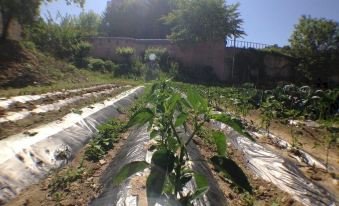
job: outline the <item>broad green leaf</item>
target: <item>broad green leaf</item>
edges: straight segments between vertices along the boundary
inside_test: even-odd
[[[183,124],[187,119],[188,118],[188,114],[184,113],[180,113],[177,118],[175,122],[175,127],[177,127]]]
[[[194,176],[196,184],[197,187],[195,192],[192,195],[190,199],[190,201],[194,200],[201,197],[207,192],[209,188],[208,181],[203,175],[197,174],[195,172]]]
[[[153,112],[148,108],[143,108],[135,113],[131,118],[128,124],[129,128],[130,127],[135,125],[142,126],[146,123],[152,120],[154,116]]]
[[[135,161],[137,162],[132,162],[122,167],[115,177],[113,179],[113,185],[114,187],[119,185],[120,184],[125,180],[134,174],[138,172],[142,171],[146,168],[150,166],[147,162],[143,161]]]
[[[252,188],[249,182],[247,177],[240,167],[232,160],[228,158],[220,156],[215,156],[211,158],[211,161],[216,169],[217,170],[225,175],[225,177],[232,181],[233,183],[243,189],[252,194]]]
[[[179,94],[175,93],[176,94],[171,94],[171,96],[166,100],[165,105],[166,112],[169,112],[174,110],[177,104],[177,103],[181,98]]]
[[[192,108],[190,104],[189,104],[185,98],[181,98],[180,102],[181,102],[182,105],[188,108]]]
[[[169,148],[172,152],[176,152],[179,147],[180,146],[178,142],[174,137],[170,136],[168,136],[167,139],[168,146]]]
[[[164,185],[163,192],[167,194],[172,194],[174,192],[175,188],[175,187],[171,180],[172,179],[174,178],[175,180],[175,177],[172,177],[171,179],[170,175],[167,175],[166,178]]]
[[[150,206],[154,206],[156,203],[159,197],[161,196],[164,189],[164,187],[166,179],[166,171],[163,169],[157,166],[153,166],[151,169],[150,175],[148,176],[146,184],[146,188],[148,204]]]
[[[200,96],[197,92],[193,90],[189,90],[187,96],[187,98],[189,102],[192,106],[195,111],[198,112],[202,112],[206,111],[208,107],[208,103],[207,100]]]
[[[153,130],[150,134],[150,138],[152,139],[156,137],[159,133],[159,131],[155,130]]]
[[[233,118],[229,115],[225,114],[216,114],[211,117],[216,120],[226,124],[228,125],[236,131],[241,134],[248,138],[252,141],[256,141],[255,140],[251,135],[246,132],[245,133],[245,129],[241,121],[237,119]]]
[[[152,157],[152,164],[168,172],[170,172],[173,170],[174,166],[175,157],[173,153],[170,150],[162,149],[155,152]]]
[[[226,137],[223,132],[218,131],[214,131],[212,135],[213,138],[217,148],[217,151],[218,155],[223,156],[227,155],[226,154],[227,146],[226,141]]]
[[[154,83],[151,87],[150,92],[151,95],[156,93],[154,92],[159,88],[160,84],[158,83]]]

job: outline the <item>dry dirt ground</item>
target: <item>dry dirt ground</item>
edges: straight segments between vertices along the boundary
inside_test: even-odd
[[[282,191],[274,185],[261,179],[256,177],[250,170],[247,165],[241,152],[236,150],[229,146],[228,151],[229,158],[235,161],[242,169],[248,178],[250,183],[253,188],[254,192],[253,196],[239,192],[236,187],[233,186],[223,178],[222,174],[219,174],[214,168],[212,164],[208,163],[208,165],[212,172],[219,186],[223,192],[228,201],[229,205],[236,206],[247,206],[251,205],[264,206],[270,206],[274,205],[285,206],[300,206],[303,205],[293,200],[290,195]],[[207,145],[200,137],[194,139],[195,144],[197,145],[201,153],[205,158],[205,159],[209,159],[217,153],[215,148]]]
[[[71,170],[76,170],[83,158],[85,149],[82,150],[70,164],[70,165],[58,171],[39,183],[30,187],[25,190],[17,197],[10,202],[7,206],[39,206],[56,205],[73,206],[88,205],[89,202],[100,194],[102,187],[99,181],[100,177],[126,140],[128,136],[129,132],[122,134],[112,150],[98,163],[94,163],[84,160],[83,167],[85,171],[77,181],[71,183],[65,188],[51,193],[52,186],[58,177],[65,175]],[[242,156],[239,152],[230,148],[229,153],[232,159],[236,161],[244,171],[249,178],[250,182],[254,189],[255,193],[253,196],[245,195],[241,193],[233,186],[223,179],[221,175],[214,170],[212,165],[208,164],[218,184],[228,201],[229,205],[233,206],[240,205],[254,205],[270,206],[276,204],[283,206],[299,206],[300,204],[291,199],[289,195],[283,192],[270,183],[264,181],[255,177],[247,168]],[[145,189],[146,177],[137,178],[130,180],[133,186],[132,194],[146,196]],[[200,151],[205,158],[208,159],[215,154],[215,148],[207,146],[198,136],[194,142],[197,144]],[[147,205],[147,201],[144,197],[139,200],[140,206]]]
[[[99,180],[103,173],[107,168],[109,164],[119,151],[124,144],[128,136],[130,131],[127,131],[119,136],[119,138],[112,149],[98,162],[94,163],[90,161],[84,160],[84,154],[86,147],[85,147],[78,153],[73,161],[66,167],[50,175],[44,180],[37,184],[31,186],[24,190],[22,193],[7,204],[9,206],[55,206],[53,205],[62,206],[78,206],[87,205],[90,201],[101,193],[102,187]],[[85,171],[78,180],[72,182],[66,187],[62,189],[52,188],[53,184],[58,178],[66,175],[70,171],[74,171],[78,168],[83,160],[83,167]],[[118,118],[123,121],[127,121],[125,116],[123,114]],[[56,189],[57,190],[51,193],[52,189]]]
[[[56,178],[67,174],[69,170],[76,170],[83,158],[84,154],[84,149],[76,156],[75,160],[70,163],[70,165],[51,175],[45,180],[28,188],[20,195],[8,204],[10,206],[19,206],[23,205],[27,206],[52,205],[65,205],[73,206],[88,205],[89,202],[100,194],[102,186],[98,180],[107,167],[109,163],[118,153],[128,136],[129,132],[122,134],[112,150],[98,163],[89,162],[85,160],[83,166],[85,171],[78,180],[69,184],[66,188],[51,193],[51,184],[55,182]],[[249,169],[241,152],[229,147],[228,152],[229,156],[240,166],[248,177],[254,191],[254,195],[247,195],[242,193],[235,187],[223,178],[222,175],[215,171],[212,165],[208,164],[219,186],[224,193],[230,206],[246,206],[250,205],[263,206],[301,206],[302,204],[293,200],[290,195],[282,191],[273,184],[256,177]],[[216,152],[215,148],[205,143],[203,139],[196,137],[194,141],[204,158],[208,159],[213,156]],[[132,194],[139,195],[145,197],[145,187],[146,177],[139,177],[131,180],[133,186]],[[146,198],[141,198],[139,202],[142,205],[147,205]],[[277,131],[281,131],[276,128],[275,122],[272,127],[272,132]],[[309,167],[304,173],[309,173],[309,177],[312,176]],[[126,116],[122,116],[121,118],[127,121]],[[322,179],[328,174],[321,174]],[[321,171],[315,171],[316,175]]]
[[[14,122],[10,122],[0,123],[0,140],[14,134],[20,133],[21,132],[43,124],[49,122],[56,120],[64,116],[68,113],[73,111],[74,112],[82,112],[79,109],[91,104],[96,103],[103,101],[108,98],[113,97],[130,88],[126,87],[121,87],[117,88],[109,94],[104,94],[99,96],[95,98],[93,97],[73,103],[61,108],[60,110],[54,111],[50,111],[45,113],[35,114],[34,113],[26,118]],[[67,98],[72,97],[68,95],[60,95],[58,96],[52,98],[54,99],[47,98],[36,101],[29,102],[24,104],[16,104],[11,106],[10,109],[17,111],[24,108],[27,109],[32,109],[41,103],[44,104],[49,104],[53,102]],[[73,93],[72,96],[79,96],[84,95],[80,92],[78,93]],[[103,87],[99,90],[94,90],[90,92],[98,92],[103,90]],[[0,117],[4,115],[4,111],[0,112]]]
[[[328,159],[329,164],[333,169],[328,172],[326,170],[314,168],[302,163],[298,163],[295,159],[291,157],[290,153],[286,151],[280,151],[282,155],[296,162],[300,169],[308,178],[314,181],[328,189],[339,198],[339,144],[333,144],[329,150],[329,154]],[[324,163],[326,162],[326,146],[324,140],[326,135],[330,135],[328,131],[321,127],[317,128],[302,126],[295,127],[295,125],[293,129],[294,135],[298,135],[298,140],[300,144],[300,148],[317,159]],[[273,120],[270,127],[270,132],[288,142],[292,144],[292,139],[290,127],[277,120]],[[261,122],[260,115],[258,111],[251,111],[246,118],[247,121],[252,121],[257,128],[261,126]],[[258,141],[276,148],[274,149],[278,151],[278,148],[272,144],[269,139],[265,138]]]

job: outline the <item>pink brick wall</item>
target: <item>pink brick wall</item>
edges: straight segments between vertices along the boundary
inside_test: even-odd
[[[186,66],[191,67],[200,66],[210,66],[214,68],[214,72],[220,80],[226,80],[226,76],[224,70],[224,40],[216,41],[212,41],[204,43],[192,44],[179,45],[175,44],[168,40],[153,40],[125,38],[105,37],[97,37],[89,39],[93,47],[91,53],[92,56],[99,58],[117,60],[118,58],[115,52],[117,47],[133,47],[136,51],[136,55],[141,55],[147,48],[152,47],[164,47],[168,49],[169,53],[177,59]]]

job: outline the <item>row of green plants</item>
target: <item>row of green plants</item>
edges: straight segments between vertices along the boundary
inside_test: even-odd
[[[240,87],[207,87],[199,85],[194,85],[194,88],[203,96],[209,100],[209,105],[214,108],[221,111],[228,111],[235,112],[237,117],[232,117],[231,115],[223,114],[213,118],[227,124],[240,133],[253,140],[255,140],[247,133],[239,118],[248,116],[250,110],[257,109],[260,113],[262,126],[266,129],[267,135],[270,135],[270,127],[273,120],[278,119],[286,123],[290,120],[304,119],[305,120],[317,120],[327,132],[324,138],[319,140],[324,143],[326,151],[326,165],[328,168],[328,157],[330,148],[338,142],[338,138],[337,131],[332,127],[339,122],[339,89],[326,90],[314,89],[308,86],[303,86],[299,87],[292,84],[279,86],[270,90],[264,90],[258,89],[250,84],[245,84]],[[290,132],[292,140],[292,151],[296,151],[300,148],[299,135],[297,134],[293,125],[289,125]],[[175,85],[183,91],[187,91],[193,87],[193,85],[178,83]]]
[[[135,111],[128,124],[129,127],[140,127],[146,125],[150,134],[150,138],[155,140],[156,144],[150,149],[154,152],[150,164],[144,161],[140,161],[132,162],[122,167],[118,173],[114,178],[114,186],[119,185],[129,177],[134,174],[148,168],[150,173],[147,179],[146,186],[148,205],[155,205],[158,201],[165,205],[193,205],[194,200],[203,196],[209,189],[208,180],[201,174],[199,174],[190,167],[190,162],[194,162],[189,155],[188,146],[196,136],[196,134],[201,134],[204,124],[210,120],[211,116],[211,110],[206,99],[194,90],[190,90],[184,93],[179,92],[169,81],[164,81],[153,85],[146,99],[147,104],[144,104]],[[217,149],[217,154],[210,159],[205,161],[214,165],[215,169],[222,173],[242,190],[252,193],[252,188],[245,174],[235,162],[227,157],[227,150],[226,137],[222,132],[214,131],[212,137],[212,141],[215,145]],[[183,190],[187,183],[194,178],[197,188],[186,194]],[[188,134],[187,138],[183,138],[183,134]]]
[[[326,90],[314,89],[308,86],[302,86],[300,87],[293,84],[278,86],[270,90],[264,90],[255,88],[255,86],[251,84],[245,84],[240,87],[207,87],[199,85],[194,85],[202,95],[208,98],[210,106],[219,109],[230,109],[236,112],[240,116],[246,116],[251,109],[260,109],[263,115],[268,118],[272,117],[287,119],[295,119],[297,118],[313,120],[325,120],[336,119],[338,115],[339,103],[339,89],[328,89]],[[192,86],[188,84],[184,84],[178,83],[178,87],[184,90],[191,88]]]
[[[126,123],[113,119],[102,125],[98,127],[98,133],[90,142],[88,147],[86,148],[85,153],[85,159],[91,161],[96,162],[106,155],[108,151],[112,149],[114,147],[114,143],[118,140],[118,136],[126,130]]]
[[[92,139],[88,145],[85,150],[84,157],[80,161],[79,165],[75,168],[69,168],[63,172],[59,174],[58,173],[53,177],[49,186],[50,192],[53,194],[68,187],[71,183],[81,179],[85,172],[90,175],[91,172],[90,169],[84,166],[84,161],[97,162],[105,156],[109,150],[113,148],[118,138],[118,136],[126,130],[126,123],[115,119],[113,119],[98,127],[98,134]]]
[[[86,164],[87,162],[96,163],[103,159],[105,155],[109,152],[109,150],[113,149],[119,138],[121,134],[127,131],[128,127],[127,122],[123,121],[113,118],[98,127],[98,132],[88,144],[85,149],[84,154],[80,161],[78,166],[74,168],[70,167],[63,171],[53,176],[48,186],[51,195],[57,203],[57,205],[61,205],[61,201],[64,195],[63,191],[67,191],[66,189],[74,182],[81,180],[85,177],[90,177],[95,173],[95,169]],[[140,108],[145,104],[145,98],[146,97],[142,96],[137,99],[129,109],[117,108],[119,113],[126,114],[129,118],[136,111]],[[149,91],[148,85],[145,90]]]

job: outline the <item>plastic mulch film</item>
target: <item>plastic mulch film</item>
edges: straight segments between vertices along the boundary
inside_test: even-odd
[[[52,98],[58,96],[65,95],[76,94],[80,92],[90,92],[99,89],[111,88],[118,87],[117,85],[113,84],[107,84],[103,85],[99,85],[80,89],[76,89],[61,91],[51,92],[43,94],[33,95],[28,95],[16,96],[8,98],[1,98],[0,96],[0,108],[6,109],[10,107],[12,104],[17,103],[25,103],[42,99],[48,98]]]
[[[332,194],[324,188],[305,177],[295,164],[291,161],[281,156],[272,150],[252,141],[236,132],[231,128],[225,124],[217,121],[211,121],[214,127],[223,131],[229,138],[232,145],[237,149],[243,153],[253,173],[267,181],[271,182],[284,191],[288,193],[296,200],[308,206],[333,206],[338,205],[338,199]]]
[[[105,122],[111,118],[116,117],[120,114],[118,110],[121,108],[126,108],[131,105],[134,100],[144,91],[144,87],[138,87],[122,93],[114,98],[108,99],[101,103],[94,104],[89,107],[83,108],[81,114],[70,113],[60,120],[49,123],[30,130],[26,132],[11,136],[0,141],[0,202],[6,202],[18,195],[23,189],[37,182],[43,178],[52,170],[60,167],[66,164],[73,159],[75,155],[94,135],[97,131],[96,127]]]
[[[143,206],[139,198],[146,198],[131,194],[132,186],[130,180],[136,176],[142,177],[148,175],[150,169],[146,169],[142,172],[140,172],[129,178],[122,184],[116,187],[113,187],[113,178],[122,167],[127,164],[134,161],[145,161],[150,162],[152,154],[147,149],[147,145],[150,140],[149,134],[146,130],[146,126],[133,131],[128,138],[128,140],[119,153],[113,160],[107,169],[101,180],[104,185],[103,193],[89,205],[95,206]],[[214,179],[212,174],[195,145],[193,143],[188,146],[188,153],[192,160],[198,160],[193,162],[192,169],[198,173],[205,176],[208,180],[210,188],[205,196],[193,202],[193,206],[222,206],[226,205],[226,200],[222,192],[218,187],[216,182]],[[190,181],[183,190],[188,192],[194,190],[195,186],[195,181]],[[156,206],[162,206],[161,200],[158,200]]]
[[[37,105],[35,109],[31,110],[24,109],[20,111],[12,112],[5,112],[3,116],[4,117],[0,117],[0,124],[2,123],[11,122],[15,122],[29,117],[34,114],[41,114],[53,111],[57,111],[64,107],[86,100],[86,99],[97,98],[101,96],[110,94],[114,91],[119,88],[124,88],[122,87],[112,87],[114,88],[107,89],[100,91],[96,91],[80,95],[81,96],[74,96],[67,98],[58,100],[58,101],[49,104]]]
[[[127,180],[122,184],[116,187],[113,187],[113,178],[119,171],[123,166],[131,162],[138,161],[144,161],[146,158],[147,150],[146,145],[149,140],[149,134],[146,127],[141,127],[141,128],[134,130],[129,136],[126,142],[119,152],[117,156],[113,160],[108,167],[101,178],[101,181],[104,186],[102,194],[89,205],[108,206],[121,206],[126,205],[125,201],[129,195],[128,193],[129,187],[129,181]],[[137,203],[131,203],[130,205],[132,206]]]

